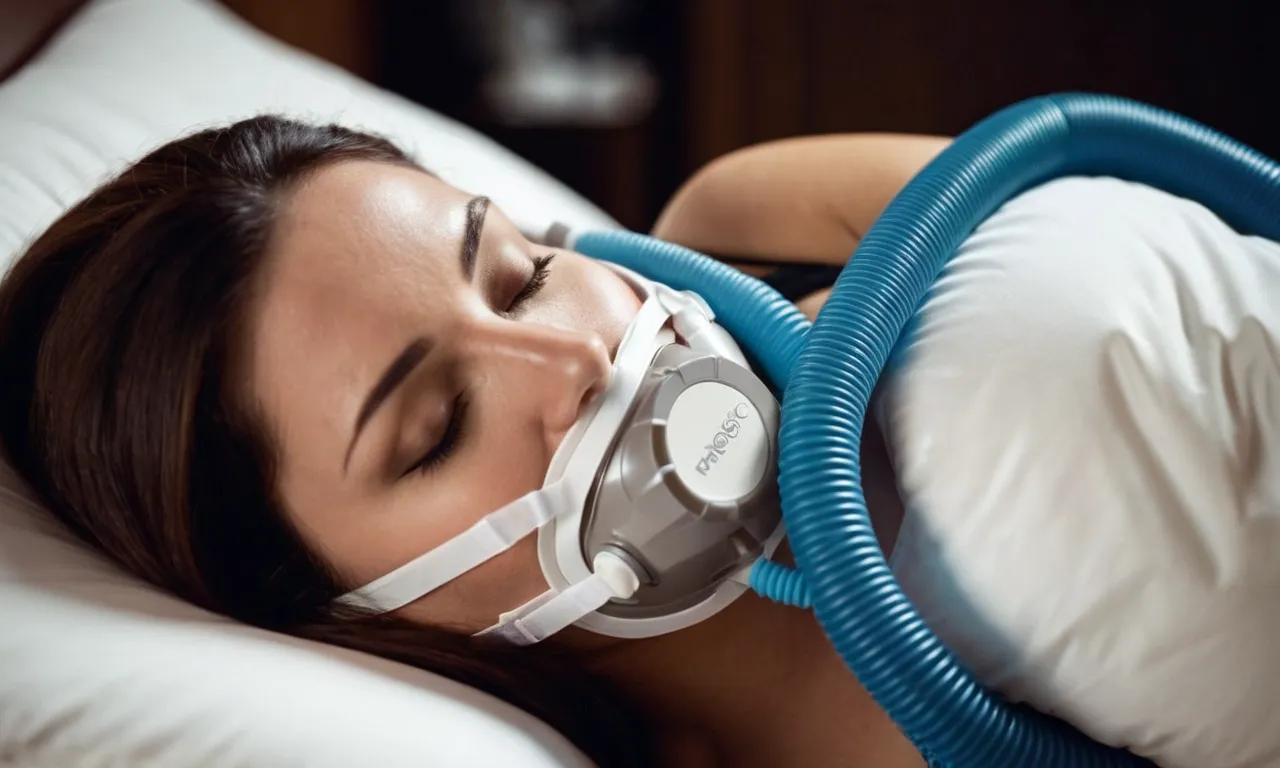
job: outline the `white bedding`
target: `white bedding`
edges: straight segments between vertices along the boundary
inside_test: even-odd
[[[1201,206],[1145,187],[1110,179],[1066,179],[1032,190],[1004,206],[966,242],[925,306],[918,335],[890,386],[887,412],[899,482],[910,507],[892,561],[900,581],[940,637],[992,687],[1072,721],[1103,742],[1134,747],[1169,768],[1234,768],[1280,766],[1280,422],[1280,245],[1238,235]]]

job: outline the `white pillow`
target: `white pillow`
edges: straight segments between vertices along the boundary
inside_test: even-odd
[[[149,765],[170,767],[235,765],[382,766],[580,766],[588,762],[553,730],[503,703],[417,669],[242,627],[179,602],[123,574],[72,539],[35,506],[13,472],[0,463],[0,763],[37,766]],[[0,86],[0,272],[65,208],[146,151],[189,130],[267,111],[368,128],[391,138],[448,181],[490,195],[527,232],[543,231],[553,219],[588,228],[617,226],[606,215],[513,154],[470,130],[266,38],[208,0],[99,0],[86,7],[36,60]]]
[[[1280,765],[1280,365],[1280,244],[1238,234],[1202,206],[1149,188],[1112,179],[1063,179],[1032,190],[1003,206],[963,245],[923,308],[918,332],[888,390],[890,427],[899,477],[909,508],[891,561],[900,582],[939,637],[993,688],[1071,721],[1102,742],[1131,747],[1167,768],[1274,768]]]
[[[387,136],[445,180],[469,191],[487,194],[525,231],[540,234],[553,219],[581,228],[617,226],[606,214],[527,162],[473,130],[359,80],[343,70],[293,50],[255,30],[210,0],[98,0],[90,3],[32,63],[0,85],[0,265],[3,270],[25,242],[102,181],[154,147],[193,130],[267,112],[320,121],[331,121]]]

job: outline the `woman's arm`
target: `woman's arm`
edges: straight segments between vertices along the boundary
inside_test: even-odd
[[[726,258],[841,264],[848,258],[865,232],[897,192],[950,141],[941,137],[882,134],[850,134],[789,139],[754,146],[725,155],[702,168],[671,199],[655,225],[653,235]]]

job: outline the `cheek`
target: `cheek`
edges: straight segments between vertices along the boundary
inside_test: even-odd
[[[483,563],[401,610],[399,614],[418,623],[457,628],[467,632],[477,632],[495,624],[502,613],[512,610],[545,591],[547,584],[541,573],[537,552],[537,532],[526,536],[507,551]],[[433,501],[440,505],[431,510],[423,505],[419,511],[417,532],[411,527],[402,528],[398,538],[402,547],[410,542],[396,562],[405,562],[426,552],[469,528],[482,518],[540,484],[541,474],[534,468],[508,464],[508,471],[498,476],[492,475],[469,484],[470,494],[438,496]],[[533,482],[514,482],[516,476],[524,474],[537,479]],[[527,458],[518,464],[531,464]]]
[[[428,488],[426,479],[418,492],[404,494],[394,500],[363,499],[328,505],[333,517],[345,518],[345,524],[330,525],[324,532],[311,530],[304,532],[353,586],[367,583],[440,546],[503,505],[539,484],[514,481],[523,474],[542,479],[534,467],[525,473],[509,465],[509,471],[462,485],[436,483]],[[530,534],[505,552],[393,613],[418,623],[476,632],[495,624],[500,615],[541,594],[547,587],[537,558],[537,533]]]
[[[546,296],[524,319],[581,332],[594,333],[611,348],[616,347],[640,308],[641,302],[629,285],[607,267],[583,255],[562,251],[557,254],[556,263]]]
[[[418,485],[405,488],[397,502],[394,517],[401,522],[396,535],[383,531],[386,543],[397,551],[391,558],[384,549],[381,569],[374,569],[373,578],[440,545],[473,526],[478,520],[540,486],[549,460],[541,436],[514,428],[500,416],[507,411],[491,399],[500,393],[490,393],[488,414],[476,415],[469,448],[456,455],[455,471],[445,476],[415,480]],[[547,587],[539,566],[535,532],[522,539],[515,546],[402,609],[398,614],[419,623],[457,628],[469,632],[479,631],[496,623],[500,615],[541,594]]]
[[[641,306],[641,302],[629,285],[606,267],[586,257],[578,256],[580,273],[581,295],[579,301],[584,316],[580,328],[596,333],[612,347],[618,343]]]
[[[541,573],[537,552],[537,533],[528,536],[507,551],[449,583],[433,593],[401,609],[397,614],[417,623],[455,628],[468,633],[475,633],[496,624],[501,614],[514,609],[543,593],[548,587]]]

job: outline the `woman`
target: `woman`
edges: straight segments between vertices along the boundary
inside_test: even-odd
[[[615,274],[585,257],[532,244],[493,206],[436,180],[385,140],[344,129],[262,117],[183,138],[155,151],[67,213],[34,243],[0,288],[0,424],[8,456],[67,525],[130,571],[201,606],[257,625],[406,662],[497,694],[558,727],[601,765],[923,765],[917,752],[844,669],[810,615],[750,597],[691,629],[643,641],[619,641],[572,631],[536,648],[512,648],[477,642],[470,635],[544,589],[532,539],[391,616],[342,615],[332,600],[459,533],[483,515],[539,486],[558,442],[609,376],[611,355],[639,302]],[[944,145],[940,139],[864,136],[793,141],[732,154],[703,170],[676,196],[655,227],[657,236],[746,260],[765,256],[838,266],[897,189]],[[832,270],[787,271],[773,275],[813,315]]]

